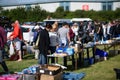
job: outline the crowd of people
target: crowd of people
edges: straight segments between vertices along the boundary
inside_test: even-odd
[[[34,33],[33,44],[35,44],[36,43],[38,38],[39,38],[38,46],[39,52],[38,64],[47,64],[47,57],[48,53],[51,54],[53,54],[59,46],[68,46],[72,44],[74,44],[78,41],[82,42],[80,43],[82,44],[90,42],[90,41],[94,42],[103,41],[101,40],[105,41],[113,38],[120,37],[120,20],[114,20],[109,22],[91,21],[86,22],[88,21],[74,23],[71,25],[66,22],[63,22],[62,27],[59,27],[58,22],[56,22],[53,24],[46,24],[44,28],[43,26],[36,24],[36,25],[33,29]],[[19,56],[19,59],[16,61],[22,61],[23,56],[22,51],[22,43],[24,42],[22,30],[21,31],[20,25],[18,20],[14,21],[16,22],[11,22],[11,25],[13,28],[14,29],[10,36],[7,38],[5,30],[3,27],[3,25],[0,25],[0,62],[2,66],[5,71],[5,72],[9,72],[9,71],[2,56],[3,54],[2,52],[4,48],[4,46],[7,42],[7,39],[11,41],[13,41],[17,55]],[[51,62],[53,63],[55,62],[54,58],[52,58]]]

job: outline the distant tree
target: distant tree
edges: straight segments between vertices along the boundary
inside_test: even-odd
[[[65,12],[63,7],[58,7],[54,13],[53,17],[58,18],[64,18],[64,12]]]

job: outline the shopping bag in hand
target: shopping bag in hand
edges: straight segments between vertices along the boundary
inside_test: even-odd
[[[15,49],[14,48],[12,40],[10,44],[10,48],[9,52],[10,56],[14,55],[15,53]]]

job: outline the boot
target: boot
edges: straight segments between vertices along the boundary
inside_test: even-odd
[[[5,61],[1,62],[1,66],[2,66],[5,72],[5,73],[9,73],[8,67],[7,66],[5,62],[3,62]]]

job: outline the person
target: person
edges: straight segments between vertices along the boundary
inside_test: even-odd
[[[112,22],[111,20],[111,23],[110,32],[109,32],[111,36],[111,38],[114,38],[115,37],[115,33],[116,23],[114,19]]]
[[[48,33],[52,27],[50,24],[46,24],[45,29],[42,30],[38,33],[41,34],[37,37],[40,37],[39,44],[38,43],[40,53],[39,51],[39,53],[38,64],[42,65],[47,64],[47,56],[49,48],[50,42],[49,33]]]
[[[35,27],[33,27],[32,31],[34,32],[33,43],[35,43],[35,41],[36,41],[39,30],[41,29],[39,25],[36,23]]]
[[[74,40],[75,34],[71,28],[70,24],[69,27],[69,31],[70,41],[70,45],[74,44]]]
[[[2,56],[3,55],[2,51],[4,48],[4,46],[7,42],[7,38],[6,33],[4,29],[1,25],[1,22],[0,24],[0,63],[5,72],[5,73],[9,73],[8,67],[7,66]]]
[[[80,24],[78,32],[78,38],[82,37],[84,33],[83,25],[84,27],[83,22],[80,22]]]
[[[81,35],[83,36],[78,39],[80,40],[82,44],[87,43],[90,41],[92,41],[92,39],[90,35],[89,34],[89,30],[85,30],[87,31],[83,33],[85,34]]]
[[[62,25],[64,25],[60,28],[58,30],[59,41],[60,47],[62,45],[67,46],[68,46],[68,45],[70,41],[69,28],[69,24],[65,22],[64,21]]]
[[[107,37],[109,41],[112,37],[111,33],[110,32],[110,31],[112,24],[110,20],[107,26]]]
[[[77,40],[78,42],[78,35],[79,27],[77,23],[74,23],[72,27],[72,29],[75,35],[74,38],[75,43]]]
[[[116,37],[120,37],[120,21],[118,20],[116,20],[116,26],[115,30],[116,34]]]
[[[34,26],[32,30],[34,33],[33,42],[32,46],[33,44],[33,50],[35,54],[35,59],[38,59],[39,54],[39,50],[37,46],[37,49],[35,45],[37,42],[38,36],[40,31],[43,30],[42,26],[37,23],[36,22],[35,28]]]
[[[9,39],[15,43],[15,46],[17,54],[19,57],[20,58],[16,61],[22,61],[22,52],[21,48],[22,44],[21,46],[21,41],[23,41],[23,37],[21,27],[20,29],[20,25],[18,20],[16,20],[16,21],[11,23],[12,26],[14,30],[8,38]]]
[[[105,22],[102,24],[103,34],[103,39],[105,42],[108,38],[107,39],[108,36],[107,31],[108,29],[107,22]]]
[[[94,42],[96,42],[100,40],[102,40],[102,34],[103,36],[102,32],[103,33],[102,31],[102,27],[100,23],[101,22],[95,21],[94,24],[94,32],[93,30],[94,34]]]
[[[56,50],[59,45],[59,40],[58,36],[57,31],[58,26],[56,25],[52,25],[52,28],[49,33],[50,41],[50,47],[49,48],[51,52],[51,54],[55,53]],[[55,63],[55,59],[53,58],[51,58],[51,63]]]

